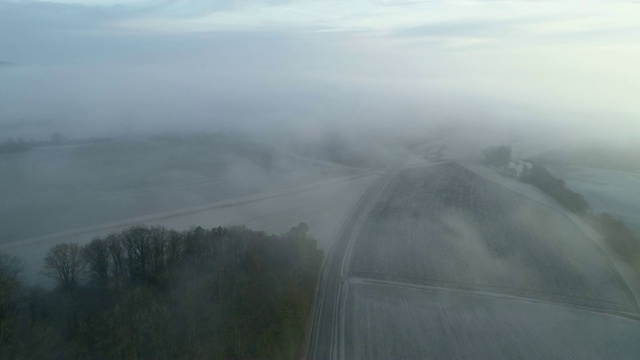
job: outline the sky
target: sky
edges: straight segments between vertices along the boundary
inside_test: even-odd
[[[0,60],[17,65],[0,67],[0,132],[22,131],[19,123],[47,124],[42,128],[66,127],[81,134],[119,134],[181,128],[198,130],[231,127],[266,129],[284,125],[312,131],[318,127],[368,124],[392,128],[400,123],[413,126],[432,121],[462,121],[519,126],[544,123],[559,129],[587,129],[589,133],[616,131],[627,135],[640,132],[640,71],[640,3],[636,1],[389,1],[247,0],[243,1],[167,0],[76,0],[42,1],[0,0]]]

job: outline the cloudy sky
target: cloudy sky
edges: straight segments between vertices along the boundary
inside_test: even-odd
[[[223,126],[267,127],[277,123],[312,124],[322,121],[387,124],[402,120],[416,123],[438,119],[499,119],[506,122],[561,122],[575,126],[579,123],[640,132],[640,70],[640,3],[631,1],[368,1],[266,0],[262,1],[84,0],[36,1],[0,0],[0,60],[18,65],[0,67],[0,125],[9,126],[21,120],[83,125],[75,128],[121,132],[159,128]]]

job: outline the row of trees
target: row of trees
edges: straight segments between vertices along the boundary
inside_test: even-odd
[[[139,226],[95,240],[84,246],[70,243],[57,245],[50,250],[45,259],[45,272],[56,280],[57,287],[53,290],[38,290],[22,286],[17,278],[17,267],[5,256],[0,264],[0,272],[8,274],[9,281],[0,275],[3,290],[0,303],[0,357],[45,358],[293,358],[298,356],[313,297],[322,256],[304,223],[277,237],[239,227],[204,229],[200,227],[180,232],[160,227]]]
[[[508,146],[493,146],[486,148],[483,152],[485,159],[486,164],[494,166],[503,168],[509,165],[511,160],[511,156],[512,150],[510,145]]]
[[[639,275],[640,275],[640,243],[640,237],[623,222],[607,213],[602,213],[598,214],[588,213],[585,217],[604,237],[607,244],[624,260],[635,268]]]
[[[555,177],[540,163],[535,163],[530,167],[525,170],[520,177],[522,181],[533,185],[552,197],[567,209],[577,214],[583,215],[590,211],[589,205],[582,195],[567,188],[564,181]]]
[[[523,173],[521,180],[535,186],[552,197],[567,209],[580,216],[589,223],[602,234],[607,244],[626,261],[635,266],[635,262],[640,260],[640,238],[622,221],[614,217],[607,213],[595,213],[582,195],[567,188],[564,181],[555,177],[540,163],[534,163],[533,166]]]
[[[530,166],[525,166],[519,180],[533,185],[554,199],[568,210],[580,216],[598,230],[610,247],[625,261],[640,271],[640,237],[622,221],[606,213],[597,213],[593,211],[588,203],[582,195],[566,187],[565,182],[561,179],[554,177],[540,161],[529,161]],[[501,167],[508,165],[511,160],[511,146],[494,146],[486,149],[483,152],[487,164],[494,166]]]
[[[10,138],[0,143],[0,154],[5,153],[23,152],[29,150],[33,147],[33,143],[27,142],[21,138],[16,139]]]
[[[554,177],[541,162],[533,162],[530,167],[525,167],[519,180],[533,185],[553,198],[568,210],[580,216],[589,223],[602,234],[607,244],[624,260],[633,266],[638,266],[637,262],[640,261],[640,238],[622,221],[606,213],[595,213],[582,195],[566,187],[565,182],[561,179]],[[487,162],[492,165],[506,164],[510,161],[511,153],[510,147],[505,146],[489,147],[484,152]]]
[[[15,139],[9,138],[4,141],[0,142],[0,154],[7,153],[24,152],[40,146],[51,146],[74,145],[111,142],[113,140],[109,138],[91,138],[75,140],[71,140],[65,137],[58,132],[51,134],[50,141],[37,141],[33,139],[27,140],[20,138]]]

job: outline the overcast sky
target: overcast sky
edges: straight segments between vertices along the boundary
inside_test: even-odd
[[[159,128],[223,126],[263,127],[281,123],[308,126],[319,122],[388,124],[401,120],[410,123],[442,119],[495,120],[517,123],[555,122],[640,133],[640,3],[616,1],[306,1],[268,0],[264,1],[80,0],[40,1],[0,0],[0,60],[18,65],[0,67],[0,123],[4,128],[22,120],[83,125],[76,129],[123,132]]]

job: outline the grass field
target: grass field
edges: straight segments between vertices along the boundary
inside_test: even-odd
[[[367,217],[356,237],[349,268],[351,276],[462,289],[479,290],[620,311],[636,311],[636,306],[631,294],[617,272],[613,271],[610,262],[582,231],[562,213],[489,181],[454,163],[403,170],[386,189]]]
[[[51,246],[63,242],[85,243],[96,237],[122,230],[134,224],[160,225],[180,230],[195,226],[209,227],[243,225],[270,233],[282,233],[301,222],[305,222],[323,250],[328,250],[344,218],[363,191],[376,175],[369,172],[289,154],[274,154],[266,169],[261,148],[254,149],[255,143],[229,145],[198,141],[173,142],[143,141],[122,142],[81,146],[36,148],[28,152],[0,155],[0,185],[7,189],[0,204],[0,250],[20,257],[25,265],[24,278],[40,282],[44,256]]]
[[[0,228],[2,232],[0,243],[9,242],[42,235],[200,205],[231,198],[354,174],[356,171],[273,152],[272,148],[264,148],[251,141],[237,142],[218,136],[222,138],[176,142],[150,141],[125,141],[81,146],[41,147],[22,153],[0,155],[0,184],[6,191],[0,204]]]
[[[637,321],[567,307],[501,298],[487,297],[457,292],[435,291],[358,283],[352,283],[349,288],[345,325],[346,331],[344,359],[510,359],[635,359],[640,352],[640,328]]]

